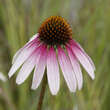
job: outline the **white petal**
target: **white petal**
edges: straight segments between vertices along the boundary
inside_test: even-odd
[[[29,48],[29,45],[30,47],[33,43],[32,40],[36,39],[36,43],[37,43],[37,41],[36,37],[37,38],[39,34],[38,33],[34,35],[30,40],[30,41],[25,44],[24,47],[20,48],[15,54],[13,57],[12,62],[13,65],[15,61],[20,54],[24,49]],[[39,44],[36,44],[36,46],[37,45]]]
[[[75,92],[76,90],[76,80],[75,75],[73,71],[73,69],[71,63],[69,59],[65,54],[63,50],[64,49],[58,48],[58,58],[62,71],[67,84],[71,92]]]
[[[58,63],[56,58],[56,54],[53,48],[50,48],[49,53],[48,51],[47,62],[47,74],[49,86],[50,90],[53,95],[56,95],[59,89],[60,81],[59,70]]]
[[[20,84],[24,82],[30,74],[32,71],[35,65],[36,57],[37,56],[33,55],[25,62],[20,70],[20,71],[17,76],[16,81],[17,84]]]
[[[74,53],[77,58],[85,69],[93,80],[95,78],[94,69],[93,67],[88,59],[87,55],[86,57],[85,54],[81,51],[79,51],[81,50],[74,46],[71,46]]]
[[[38,63],[36,63],[36,67],[34,73],[32,84],[32,87],[30,88],[35,89],[39,86],[39,85],[43,77],[45,69],[47,56],[47,52],[46,49],[40,51],[42,52]]]
[[[24,49],[19,55],[12,66],[8,74],[10,78],[17,70],[24,62],[32,53],[37,47],[34,43],[30,48],[24,48]]]
[[[1,79],[4,83],[7,79],[1,71],[0,74],[0,81]]]
[[[78,89],[80,90],[82,88],[83,82],[83,78],[80,66],[77,60],[77,59],[69,47],[65,48],[67,49],[68,55],[70,59],[74,72],[78,83]]]

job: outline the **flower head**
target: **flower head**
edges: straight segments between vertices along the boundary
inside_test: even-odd
[[[79,63],[79,61],[88,73],[91,78],[94,79],[95,77],[94,73],[95,67],[90,57],[89,57],[78,43],[72,39],[72,30],[70,26],[67,21],[63,18],[59,16],[52,16],[47,19],[44,22],[39,29],[37,34],[33,36],[30,40],[24,47],[17,51],[17,52],[14,57],[12,62],[13,64],[9,72],[9,77],[11,77],[17,70],[17,69],[21,67],[16,80],[16,83],[19,84],[23,83],[30,74],[35,67],[32,84],[32,89],[36,89],[39,85],[42,79],[44,74],[45,68],[47,68],[47,77],[50,90],[53,95],[56,95],[59,89],[60,81],[59,68],[60,66],[65,80],[69,89],[71,92],[75,92],[78,86],[79,91],[82,87],[83,83],[83,78],[81,70]]]

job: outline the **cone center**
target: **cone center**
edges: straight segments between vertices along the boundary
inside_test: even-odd
[[[38,32],[40,36],[41,37],[39,37],[41,41],[42,41],[48,45],[61,45],[67,43],[70,38],[71,38],[72,34],[72,30],[70,26],[67,21],[63,18],[59,16],[52,16],[48,18],[42,23],[42,24]]]

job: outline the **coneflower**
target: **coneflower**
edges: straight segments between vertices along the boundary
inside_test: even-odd
[[[47,78],[50,90],[52,94],[52,95],[56,95],[59,89],[60,81],[59,67],[61,68],[63,75],[68,87],[71,92],[75,92],[78,86],[79,91],[82,87],[83,83],[83,78],[79,62],[80,62],[87,72],[92,79],[96,78],[95,77],[94,73],[95,67],[91,59],[85,52],[77,42],[72,39],[72,30],[70,26],[67,21],[63,18],[59,16],[51,16],[45,20],[39,29],[37,34],[33,36],[29,42],[22,48],[18,50],[13,59],[12,64],[13,64],[9,72],[9,77],[11,77],[17,70],[21,66],[22,66],[20,70],[16,79],[16,83],[19,84],[23,83],[30,74],[35,67],[32,84],[32,89],[36,89],[39,85],[44,75],[45,68],[47,71]]]

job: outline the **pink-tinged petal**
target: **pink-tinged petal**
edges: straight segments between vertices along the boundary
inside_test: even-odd
[[[46,48],[42,48],[44,49],[41,49],[41,55],[38,63],[36,63],[36,65],[33,78],[32,85],[31,89],[36,89],[39,85],[43,77],[45,69],[47,58],[47,52]]]
[[[27,61],[23,64],[22,68],[21,68],[16,80],[16,83],[19,84],[23,83],[25,81],[32,71],[36,64],[39,60],[41,54],[40,50],[41,52],[42,46],[39,46],[32,54],[29,58],[28,60],[25,60]]]
[[[75,74],[74,74],[72,66],[70,61],[69,58],[68,58],[63,50],[63,48],[62,50],[59,46],[58,49],[58,57],[59,63],[60,65],[65,79],[69,89],[70,89],[71,92],[75,92],[76,90],[76,81]]]
[[[19,55],[20,55],[21,52],[25,51],[25,49],[28,49],[35,41],[37,46],[38,45],[39,45],[38,39],[36,38],[40,35],[38,33],[36,34],[31,38],[29,42],[24,45],[24,47],[23,47],[17,51],[13,57],[12,62],[13,65],[14,63]]]
[[[81,46],[81,45],[77,43],[77,46],[79,46],[79,50],[80,48],[83,53],[84,55],[85,53],[85,55],[88,59],[92,66],[94,70],[96,69],[94,64],[92,60],[87,54]]]
[[[92,60],[87,54],[81,46],[81,45],[73,40],[71,40],[72,44],[78,48],[79,48],[79,51],[80,49],[83,53],[88,59],[91,64],[92,68],[95,70],[96,69],[94,64]]]
[[[34,55],[33,55],[25,62],[20,70],[20,71],[17,76],[16,83],[19,84],[23,83],[25,81],[32,71],[35,65],[36,56]]]
[[[50,47],[47,57],[47,74],[49,86],[50,90],[53,95],[56,95],[59,89],[60,82],[59,69],[58,63],[56,57],[56,53],[53,47],[51,49]]]
[[[74,45],[71,45],[72,50],[75,55],[85,69],[93,80],[95,78],[94,69],[93,65],[91,63],[89,58],[88,60],[88,57],[84,54],[85,53],[80,50],[82,49],[79,49],[76,45],[72,44]]]
[[[10,78],[13,74],[17,71],[17,70],[25,61],[31,54],[32,54],[33,50],[34,52],[37,47],[37,45],[36,44],[32,44],[31,47],[27,48],[24,49],[17,58],[11,68],[8,74]]]
[[[71,49],[67,46],[66,48],[68,53],[68,55],[70,59],[74,72],[78,83],[78,89],[80,90],[82,88],[83,82],[83,78],[80,66],[77,60],[77,59]]]

